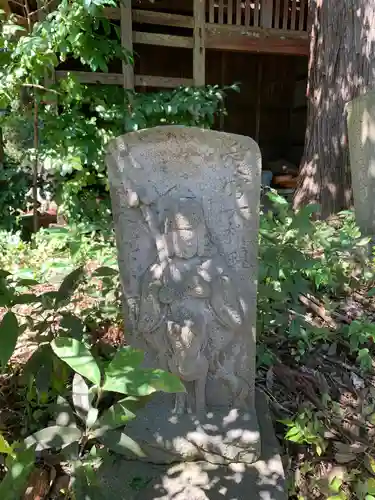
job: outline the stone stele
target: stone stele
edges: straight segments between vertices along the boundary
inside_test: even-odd
[[[110,143],[107,160],[121,276],[124,295],[127,342],[146,352],[146,365],[171,371],[184,382],[187,391],[171,398],[160,394],[126,427],[126,432],[140,444],[149,462],[165,464],[181,461],[204,460],[214,464],[242,463],[251,464],[260,457],[260,435],[255,405],[256,302],[259,204],[261,172],[261,155],[258,145],[249,137],[187,127],[165,126],[127,134]]]
[[[370,91],[366,94],[358,97],[346,105],[348,126],[350,161],[354,201],[355,211],[357,222],[363,234],[375,238],[375,91]]]

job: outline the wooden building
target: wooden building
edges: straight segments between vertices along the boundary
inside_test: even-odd
[[[56,78],[63,78],[67,70],[74,70],[82,82],[119,85],[143,91],[165,89],[181,85],[228,84],[239,82],[241,93],[229,93],[227,100],[228,115],[218,126],[226,131],[252,136],[258,141],[261,147],[265,163],[283,158],[297,165],[302,154],[306,123],[306,99],[307,61],[309,49],[308,22],[308,0],[121,0],[121,7],[106,9],[106,16],[121,26],[123,46],[135,53],[135,66],[113,64],[109,73],[88,73],[77,65],[68,64],[56,71]],[[18,3],[8,0],[7,4],[14,11]]]

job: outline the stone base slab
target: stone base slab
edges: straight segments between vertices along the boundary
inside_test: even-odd
[[[272,423],[269,416],[267,402],[265,396],[259,393],[256,399],[257,413],[260,417],[259,422],[261,434],[261,456],[258,461],[250,465],[242,463],[233,463],[229,465],[222,465],[204,461],[184,462],[159,465],[138,461],[119,459],[98,471],[109,498],[121,500],[286,500],[285,481],[283,468],[278,449],[278,444],[274,434]]]

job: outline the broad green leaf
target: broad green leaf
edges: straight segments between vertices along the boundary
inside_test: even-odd
[[[162,370],[143,369],[137,368],[143,360],[143,352],[128,346],[118,350],[114,358],[108,366],[105,371],[103,390],[108,391],[116,392],[133,396],[147,396],[157,391],[170,392],[185,392],[185,388],[179,379],[175,376]]]
[[[9,444],[4,437],[0,434],[0,453],[8,455],[13,455],[14,452],[12,446],[9,445]]]
[[[55,422],[57,426],[67,427],[70,426],[76,426],[76,422],[74,414],[72,409],[70,405],[66,399],[61,396],[58,396],[56,403],[54,406]]]
[[[93,273],[93,276],[98,277],[118,276],[119,273],[118,270],[105,266],[97,268]]]
[[[128,455],[130,450],[136,457],[145,457],[144,453],[138,444],[131,438],[119,430],[109,430],[99,437],[99,441],[106,446],[112,451],[121,455]]]
[[[14,351],[18,338],[20,332],[20,328],[17,319],[15,315],[12,311],[8,311],[4,316],[0,324],[0,367],[3,368],[6,366]]]
[[[35,452],[33,448],[30,449],[19,451],[13,459],[8,463],[8,470],[5,476],[0,483],[0,496],[1,500],[18,500],[22,498],[24,494],[30,474],[35,466]]]
[[[83,323],[80,318],[71,313],[62,313],[61,327],[67,331],[68,336],[77,340],[81,341],[83,337],[85,327]]]
[[[367,482],[367,491],[369,495],[375,495],[375,478],[369,478]]]
[[[82,432],[77,427],[55,426],[57,425],[45,428],[27,437],[24,442],[27,448],[36,445],[36,451],[38,451],[52,448],[55,449],[61,449],[76,441],[80,440],[82,436]]]
[[[76,373],[73,378],[72,393],[72,398],[75,410],[77,414],[85,423],[89,412],[92,408],[93,393],[90,393],[89,388],[84,379],[79,373]]]
[[[127,398],[116,403],[103,413],[99,419],[95,427],[99,428],[99,430],[103,428],[107,428],[109,430],[124,426],[128,421],[133,419],[137,416],[126,407]]]
[[[83,265],[73,271],[65,277],[59,288],[57,292],[56,303],[57,306],[62,304],[69,300],[74,293],[76,289],[83,280],[85,276],[85,271]]]
[[[100,385],[101,379],[101,375],[99,367],[91,353],[83,343],[71,338],[58,338],[51,342],[51,346],[56,355],[62,360],[70,366],[73,370],[89,380],[96,385]]]

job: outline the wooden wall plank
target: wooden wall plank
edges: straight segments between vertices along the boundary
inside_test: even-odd
[[[78,71],[60,71],[56,71],[56,77],[59,79],[64,79],[70,73],[78,79],[81,83],[92,84],[116,85],[121,86],[123,83],[123,75],[114,73],[98,73]],[[185,78],[163,77],[148,75],[135,75],[135,86],[146,86],[160,88],[174,88],[180,86],[193,86],[193,79]]]
[[[224,24],[224,0],[219,0],[219,5],[218,22],[220,24]]]
[[[234,0],[227,0],[227,24],[232,24],[233,22],[233,4]]]
[[[280,4],[281,0],[275,0],[275,7],[274,18],[273,27],[277,29],[281,28],[280,27]]]
[[[184,15],[166,13],[164,12],[148,11],[137,9],[133,9],[132,15],[133,23],[147,24],[169,26],[176,27],[180,27],[193,28],[194,24],[193,17]]]
[[[133,47],[132,24],[132,9],[131,0],[122,0],[120,10],[121,8],[121,42],[122,46],[129,54],[133,54]],[[122,64],[123,80],[123,85],[125,89],[134,89],[134,69],[132,64],[128,64],[124,60]]]
[[[133,43],[136,44],[136,43],[148,45],[165,46],[172,47],[189,48],[193,48],[193,39],[190,37],[171,35],[156,33],[150,33],[134,31],[133,34]]]
[[[296,31],[256,28],[251,28],[247,30],[245,35],[243,28],[239,26],[218,25],[216,24],[211,25],[206,24],[206,48],[220,50],[229,50],[242,52],[265,53],[286,54],[304,56],[308,56],[309,52],[309,44],[308,33],[301,31]]]
[[[289,0],[284,0],[283,20],[282,25],[282,29],[287,30],[288,28],[288,23],[289,5]]]
[[[195,86],[201,86],[205,85],[205,65],[206,61],[205,48],[205,8],[205,0],[194,0],[194,36],[193,59],[193,77]]]
[[[254,5],[254,26],[257,27],[259,26],[260,12],[260,0],[255,0]],[[263,4],[262,7],[263,9]]]
[[[250,0],[245,0],[245,26],[248,27],[250,26],[250,19],[251,7]]]
[[[296,22],[296,0],[292,0],[292,6],[291,19],[290,28],[291,30],[295,30],[297,29]]]
[[[242,23],[242,11],[241,0],[237,0],[236,3],[236,25],[241,25]]]
[[[215,21],[215,0],[209,0],[209,21],[210,23],[214,23]]]
[[[300,5],[299,20],[299,24],[298,29],[302,31],[303,30],[305,29],[305,9],[307,0],[300,0]]]
[[[273,10],[273,0],[262,0],[261,21],[261,26],[265,28],[272,28]]]

